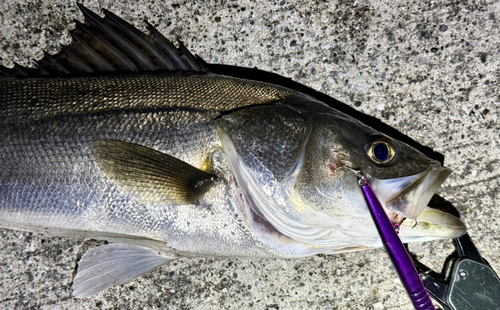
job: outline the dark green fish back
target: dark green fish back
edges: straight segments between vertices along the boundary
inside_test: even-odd
[[[181,110],[197,112],[208,111],[215,113],[234,109],[249,105],[255,105],[275,102],[290,96],[292,92],[284,88],[279,88],[263,83],[242,80],[213,75],[203,75],[162,72],[155,73],[141,73],[121,75],[44,79],[46,78],[8,79],[0,82],[0,124],[24,124],[34,121],[46,120],[67,115],[84,115],[153,111]]]

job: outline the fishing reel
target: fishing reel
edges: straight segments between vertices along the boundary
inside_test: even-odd
[[[415,266],[429,295],[436,301],[446,310],[452,310],[487,309],[496,310],[500,309],[500,279],[486,260],[480,254],[469,235],[467,234],[453,240],[455,251],[447,257],[441,273],[437,273],[417,260],[415,256],[409,251]],[[458,215],[456,209],[447,201],[436,195],[431,202],[429,206],[440,209],[445,209],[450,212],[452,207],[455,211],[450,213]]]

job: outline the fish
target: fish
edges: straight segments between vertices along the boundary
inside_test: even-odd
[[[89,297],[115,285],[120,285],[182,257],[296,258],[378,248],[382,245],[357,180],[360,171],[371,184],[392,222],[399,226],[402,242],[417,242],[458,237],[467,231],[463,222],[452,214],[426,206],[451,171],[411,146],[374,129],[310,95],[273,83],[214,73],[201,58],[192,54],[180,41],[175,45],[147,23],[148,34],[143,33],[109,11],[103,10],[104,18],[78,4],[86,20],[71,31],[72,43],[55,55],[46,54],[36,68],[0,68],[0,170],[0,227],[59,236],[77,236],[109,242],[88,250],[81,258],[73,283],[73,297]]]

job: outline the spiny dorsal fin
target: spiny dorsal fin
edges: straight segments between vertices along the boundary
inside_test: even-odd
[[[106,10],[102,10],[106,17],[102,18],[82,5],[77,3],[85,18],[84,24],[75,20],[76,26],[70,33],[73,39],[72,43],[68,46],[63,46],[60,52],[54,56],[46,53],[43,59],[37,62],[37,68],[25,68],[17,64],[11,69],[0,66],[0,75],[15,76],[59,76],[88,74],[104,72],[127,72],[164,70],[175,71],[191,71],[203,73],[209,72],[202,59],[190,53],[180,40],[178,48],[162,35],[150,24],[145,20],[149,34],[145,34],[114,14]]]
[[[93,154],[104,174],[110,179],[124,192],[130,194],[138,200],[142,202],[172,204],[197,204],[199,197],[209,189],[217,177],[194,167],[183,161],[150,148],[135,144],[116,140],[100,140],[92,143]]]

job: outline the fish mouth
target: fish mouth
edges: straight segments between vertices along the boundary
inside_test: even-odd
[[[437,162],[424,171],[418,174],[399,178],[386,180],[376,179],[370,182],[381,203],[388,210],[393,212],[403,218],[417,219],[426,207],[432,197],[439,187],[451,173],[450,169],[443,167]]]

